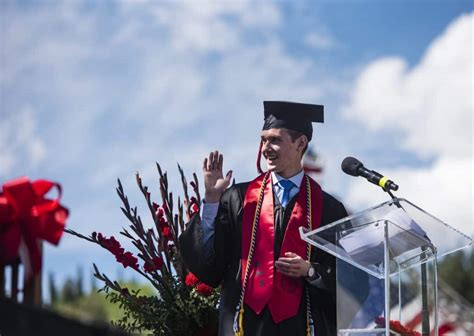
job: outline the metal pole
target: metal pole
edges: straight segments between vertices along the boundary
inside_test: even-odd
[[[426,260],[423,260],[423,262],[421,265],[421,274],[422,308],[422,336],[429,336],[430,334],[429,310],[428,305],[428,298],[427,279],[427,275]],[[427,248],[423,247],[422,259],[426,259],[426,254],[425,252]]]
[[[398,319],[402,324],[402,304],[403,306],[402,299],[402,290],[401,273],[400,266],[397,262],[398,280],[398,302],[399,314]]]
[[[384,286],[385,308],[385,335],[390,336],[390,266],[389,261],[390,263],[389,252],[389,241],[388,226],[389,222],[384,220]]]
[[[438,280],[437,259],[437,251],[435,247],[434,250],[434,267],[434,318],[434,336],[438,336],[439,321],[438,318]]]

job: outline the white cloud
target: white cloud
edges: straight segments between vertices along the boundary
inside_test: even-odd
[[[356,80],[350,103],[345,109],[345,115],[351,120],[356,120],[365,125],[371,130],[398,129],[404,134],[394,146],[401,145],[422,157],[431,157],[433,163],[425,168],[401,167],[385,172],[401,185],[400,194],[467,234],[474,234],[473,211],[473,144],[472,140],[473,126],[472,82],[473,74],[472,60],[473,34],[472,25],[474,14],[467,14],[460,17],[450,24],[442,34],[432,42],[420,62],[412,68],[408,68],[406,61],[399,57],[388,57],[374,61],[365,68]],[[365,181],[357,180],[350,185],[348,196],[349,204],[356,204],[360,207],[371,205],[384,199],[384,195],[369,191]]]
[[[314,32],[307,34],[304,39],[305,44],[312,48],[324,50],[328,50],[332,49],[338,45],[337,41],[331,36],[330,35],[319,32],[317,33]]]
[[[400,142],[403,146],[422,155],[445,155],[451,157],[463,157],[472,155],[472,119],[473,115],[472,88],[473,69],[472,47],[473,35],[472,26],[473,14],[466,14],[452,23],[441,36],[434,40],[419,63],[410,70],[406,61],[399,57],[388,57],[374,61],[363,70],[356,82],[350,104],[345,110],[346,117],[361,121],[371,129],[398,128],[406,132],[406,137]]]
[[[147,6],[160,24],[164,25],[169,29],[171,46],[179,50],[185,50],[189,52],[207,52],[211,51],[224,52],[229,51],[241,45],[242,39],[240,28],[272,28],[278,25],[280,21],[280,13],[274,3],[253,3],[249,1],[234,1],[228,2],[206,1],[198,2],[181,2],[163,3]]]
[[[3,120],[0,120],[0,177],[6,177],[13,173],[16,176],[19,172],[12,170],[16,167],[21,167],[22,170],[35,167],[45,158],[47,152],[44,142],[38,134],[37,125],[36,114],[31,106],[25,105],[17,113],[13,113]]]

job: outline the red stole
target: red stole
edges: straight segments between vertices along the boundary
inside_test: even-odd
[[[275,324],[297,315],[302,296],[304,279],[288,277],[275,270],[274,263],[274,214],[272,181],[269,175],[266,183],[259,221],[257,226],[255,248],[252,259],[248,282],[245,290],[244,302],[259,315],[267,304]],[[280,257],[284,256],[286,252],[294,252],[306,260],[307,252],[307,244],[301,240],[298,230],[300,226],[307,227],[307,204],[306,175],[302,181],[290,219],[285,231],[280,253]],[[252,226],[257,206],[259,193],[265,175],[264,173],[251,182],[245,195],[243,207],[242,234],[242,283],[244,279],[251,240]],[[316,182],[310,179],[312,214],[312,231],[320,226],[322,205],[322,190]]]

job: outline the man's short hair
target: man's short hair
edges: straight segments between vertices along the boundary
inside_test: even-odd
[[[304,135],[303,133],[292,129],[285,129],[288,133],[289,134],[292,141],[295,142],[299,137]],[[304,148],[302,152],[302,156],[305,153],[308,147],[309,141],[308,142]]]

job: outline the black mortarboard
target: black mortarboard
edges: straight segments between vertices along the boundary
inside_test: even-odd
[[[312,137],[312,122],[324,123],[324,106],[318,105],[278,101],[264,101],[264,118],[265,116],[263,130],[267,130],[273,128],[284,128],[298,131],[307,136],[309,142]]]

